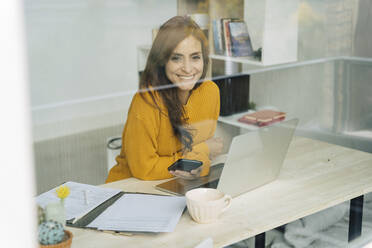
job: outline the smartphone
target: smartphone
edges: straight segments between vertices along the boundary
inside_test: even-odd
[[[195,169],[199,168],[203,163],[202,161],[185,159],[180,159],[178,160],[170,166],[168,167],[168,171],[172,171],[179,170],[190,172]]]

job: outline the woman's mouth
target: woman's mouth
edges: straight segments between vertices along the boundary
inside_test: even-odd
[[[190,80],[195,76],[193,75],[177,75],[180,79],[185,80]]]

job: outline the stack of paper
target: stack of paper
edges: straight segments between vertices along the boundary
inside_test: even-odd
[[[125,231],[152,232],[172,232],[177,224],[186,205],[185,197],[165,196],[142,194],[125,194],[111,206],[107,209],[91,223],[87,227],[97,228],[102,230]]]
[[[186,206],[186,202],[185,197],[166,196],[136,193],[125,193],[119,190],[100,187],[72,182],[68,182],[64,184],[70,188],[70,194],[65,200],[66,220],[70,220],[74,219],[74,221],[66,223],[71,226],[84,228],[85,227],[94,228],[99,230],[145,232],[172,232],[177,224]],[[59,199],[56,195],[56,188],[37,196],[37,203],[44,208],[48,203],[59,201]],[[79,219],[80,224],[74,222]]]

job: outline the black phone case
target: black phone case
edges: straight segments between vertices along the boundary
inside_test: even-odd
[[[180,159],[178,160],[170,166],[168,168],[169,172],[170,171],[180,170],[189,172],[192,170],[196,169],[202,165],[203,164],[201,161],[195,160],[184,159]]]

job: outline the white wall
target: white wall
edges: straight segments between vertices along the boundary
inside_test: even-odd
[[[45,0],[26,0],[26,16],[27,36],[30,71],[32,112],[35,140],[41,140],[116,124],[124,122],[126,112],[133,94],[137,89],[138,85],[137,64],[137,45],[151,44],[151,29],[156,27],[177,13],[177,1],[171,0],[58,0],[51,1]]]
[[[333,128],[336,105],[335,98],[335,71],[337,67],[333,62],[328,63],[320,63],[316,65],[309,65],[295,68],[262,73],[251,75],[250,96],[252,101],[256,102],[258,107],[273,106],[294,116],[300,117],[300,125],[315,126],[329,130]],[[357,7],[357,0],[333,0],[323,1],[301,0],[298,10],[298,62],[324,58],[351,55],[352,48],[353,28]],[[246,65],[242,70],[247,71],[250,70]]]
[[[250,87],[250,99],[256,103],[259,108],[270,106],[286,112],[291,117],[300,117],[300,124],[298,130],[305,136],[364,151],[372,152],[372,117],[371,112],[372,100],[371,96],[372,90],[371,84],[372,66],[371,60],[360,58],[350,58],[342,62],[342,60],[256,74],[251,75]],[[371,28],[371,0],[333,0],[323,1],[301,0],[299,11],[298,61],[303,62],[316,59],[353,55],[363,57],[371,57],[369,37]],[[250,68],[244,67],[245,72]]]
[[[1,239],[2,247],[36,247],[36,210],[33,197],[34,193],[34,177],[32,163],[32,156],[30,126],[30,113],[28,93],[28,85],[26,81],[26,69],[24,36],[23,15],[21,1],[6,1],[1,3],[0,14],[0,39],[1,43],[0,50],[0,64],[2,71],[0,74],[1,87],[0,92],[0,113],[2,113],[0,135],[0,149],[1,151],[0,162],[2,166],[0,177],[0,193],[2,198],[0,216],[2,223],[0,227]]]

